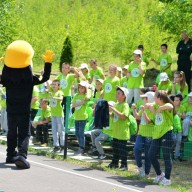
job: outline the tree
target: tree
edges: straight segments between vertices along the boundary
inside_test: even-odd
[[[70,38],[68,37],[70,36],[67,36],[64,42],[63,48],[61,53],[60,62],[60,66],[59,64],[60,72],[62,68],[62,64],[65,62],[69,63],[71,66],[73,63],[73,59],[74,55],[73,54],[73,50]]]
[[[160,29],[164,31],[168,31],[170,33],[171,37],[175,37],[175,39],[181,38],[180,37],[180,35],[182,31],[186,31],[190,36],[192,33],[192,4],[191,0],[161,0],[159,4],[160,4],[161,9],[160,11],[156,13],[156,15],[152,17],[152,20],[158,25]]]
[[[0,35],[0,39],[1,49],[4,50],[8,44],[12,41],[17,34],[17,23],[18,25],[17,18],[17,11],[15,11],[15,1],[13,0],[1,0],[0,3],[0,16],[1,20],[0,25],[0,31],[1,31]]]

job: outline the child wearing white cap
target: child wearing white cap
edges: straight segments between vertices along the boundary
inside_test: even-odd
[[[128,80],[127,74],[128,72],[129,65],[125,65],[122,69],[122,72],[123,76],[120,81],[120,86],[127,88]]]
[[[90,82],[91,78],[89,73],[89,69],[87,64],[85,63],[83,63],[79,66],[81,67],[79,67],[87,81]]]
[[[128,73],[128,89],[129,93],[128,97],[128,101],[129,105],[131,103],[133,98],[134,98],[134,103],[135,103],[139,100],[140,96],[140,88],[142,88],[144,87],[143,80],[145,74],[146,68],[146,62],[145,64],[142,60],[142,54],[141,50],[136,50],[132,53],[134,53],[134,61],[133,61],[129,64]]]
[[[154,128],[154,123],[153,121],[154,117],[154,113],[153,113],[148,109],[145,107],[144,106],[145,104],[150,103],[154,103],[154,97],[155,93],[150,91],[142,95],[139,96],[143,99],[144,105],[140,106],[140,111],[138,112],[135,104],[132,104],[132,108],[134,117],[138,120],[140,121],[139,129],[138,134],[136,138],[136,143],[135,141],[134,149],[135,159],[138,167],[139,175],[142,177],[149,175],[150,169],[151,167],[151,163],[148,156],[148,153],[152,139],[152,135]],[[144,165],[143,167],[142,158],[142,153],[144,147],[145,159]]]
[[[108,166],[108,168],[118,168],[119,162],[119,160],[121,160],[121,164],[119,168],[119,170],[123,171],[127,170],[127,157],[128,153],[127,144],[127,140],[130,139],[129,119],[128,117],[130,111],[129,106],[127,102],[128,92],[126,88],[122,87],[117,87],[116,92],[117,102],[114,106],[109,105],[109,109],[112,111],[113,119],[112,125],[113,127],[112,131],[113,143],[112,142],[113,150],[113,157],[111,162]]]
[[[162,72],[161,74],[160,72],[160,82],[157,89],[160,90],[164,90],[169,94],[171,94],[172,88],[172,82],[170,81],[168,76],[166,72]]]
[[[81,155],[84,153],[85,143],[84,135],[84,131],[88,116],[86,108],[87,108],[87,101],[90,99],[88,94],[87,89],[88,83],[85,81],[81,81],[78,85],[78,93],[73,97],[72,102],[72,107],[76,108],[75,109],[74,115],[75,121],[75,133],[78,141],[79,147],[79,149],[73,154],[77,155]]]

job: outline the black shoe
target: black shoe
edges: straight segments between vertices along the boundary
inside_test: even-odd
[[[23,169],[29,169],[30,168],[30,164],[23,156],[19,155],[20,156],[17,156],[15,160],[15,165],[18,167],[16,168]]]
[[[52,152],[56,153],[56,152],[60,151],[60,147],[54,147]]]
[[[16,159],[16,156],[12,157],[7,157],[6,160],[6,164],[14,164]]]
[[[118,165],[111,163],[106,167],[109,168],[118,168]]]

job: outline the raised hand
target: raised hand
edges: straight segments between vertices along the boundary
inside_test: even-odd
[[[51,63],[53,60],[55,56],[55,55],[51,50],[47,50],[45,54],[43,55],[42,56],[43,60],[48,63]]]

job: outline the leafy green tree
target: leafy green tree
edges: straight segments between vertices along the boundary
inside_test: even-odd
[[[1,0],[0,3],[0,19],[1,17],[0,26],[0,38],[1,50],[4,50],[9,43],[13,41],[13,40],[17,34],[17,24],[18,26],[17,19],[17,13],[15,10],[15,1],[13,0]]]
[[[161,30],[167,31],[170,33],[170,37],[176,39],[180,38],[180,35],[182,31],[186,31],[188,34],[192,35],[192,1],[190,0],[161,0],[160,3],[160,7],[159,12],[156,12],[156,16],[155,14],[152,18],[152,21],[158,25]]]
[[[71,41],[69,37],[70,36],[67,36],[64,42],[63,48],[61,53],[60,62],[60,66],[59,64],[60,70],[61,72],[62,65],[65,61],[66,62],[70,64],[71,66],[73,63],[73,50]]]

